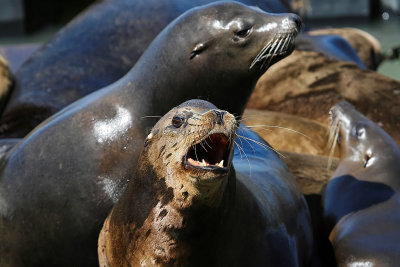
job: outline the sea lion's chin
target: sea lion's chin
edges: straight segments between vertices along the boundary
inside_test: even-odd
[[[187,152],[183,158],[182,163],[185,170],[193,176],[199,177],[202,180],[224,176],[228,174],[230,168],[232,157],[232,143],[229,138],[225,133],[214,133],[205,137],[196,143],[195,143],[188,148]]]

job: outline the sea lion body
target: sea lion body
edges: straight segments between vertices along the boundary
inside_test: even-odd
[[[400,259],[400,234],[398,230],[400,223],[400,164],[400,149],[391,137],[378,126],[358,112],[349,103],[341,102],[331,109],[333,125],[339,132],[340,161],[338,166],[327,186],[323,196],[324,210],[324,217],[327,231],[330,235],[330,240],[333,246],[338,266],[357,266],[361,264],[365,266],[397,266]]]
[[[189,266],[307,266],[312,248],[310,221],[306,203],[292,176],[278,156],[267,145],[262,139],[248,129],[240,129],[236,136],[237,122],[232,114],[218,109],[209,102],[196,100],[190,100],[171,110],[156,124],[146,141],[136,173],[131,178],[127,189],[106,220],[99,237],[99,258],[100,266],[162,266],[166,265]],[[178,117],[181,124],[175,125]],[[233,146],[237,147],[233,155]]]
[[[309,35],[315,36],[326,35],[337,35],[343,37],[346,41],[350,43],[352,47],[356,50],[359,57],[367,68],[372,70],[376,70],[385,57],[382,51],[381,45],[377,39],[373,36],[367,32],[356,28],[347,27],[345,28],[330,28],[313,30],[306,33]]]
[[[0,189],[1,197],[0,235],[3,241],[0,245],[0,266],[19,266],[24,265],[91,266],[97,263],[96,246],[98,233],[111,208],[120,196],[136,167],[137,161],[147,130],[153,126],[151,119],[144,117],[165,114],[174,105],[189,99],[199,97],[212,100],[236,115],[240,115],[256,81],[269,65],[289,53],[292,48],[292,41],[299,27],[296,15],[273,15],[233,2],[229,3],[218,3],[190,10],[172,23],[156,38],[133,69],[119,81],[72,104],[43,123],[33,131],[3,158]],[[285,43],[273,58],[259,52],[280,32]],[[270,23],[278,25],[268,32],[264,26]],[[249,67],[255,61],[254,68]]]
[[[299,37],[296,42],[296,49],[303,51],[312,51],[324,54],[327,58],[337,60],[352,62],[356,63],[361,69],[367,69],[363,62],[360,58],[355,49],[347,40],[342,37],[338,35],[333,35],[329,34],[323,35],[311,35],[307,33],[302,33]]]
[[[329,127],[316,121],[280,112],[276,112],[264,110],[250,109],[246,109],[243,115],[243,123],[251,128],[273,147],[278,150],[289,151],[299,153],[319,155],[329,155],[329,150],[327,142],[329,131]]]
[[[44,120],[74,101],[94,91],[109,85],[124,76],[134,65],[150,43],[165,26],[188,9],[212,2],[211,0],[169,0],[165,1],[151,0],[113,0],[99,3],[80,15],[59,32],[24,64],[15,75],[17,83],[15,88],[0,121],[2,127],[3,137],[23,137],[36,126]],[[259,1],[255,0],[242,0],[244,4],[261,7],[264,11],[279,13],[291,11],[280,0]]]

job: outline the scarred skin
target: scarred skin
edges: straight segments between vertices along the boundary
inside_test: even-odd
[[[131,178],[127,189],[106,220],[99,237],[99,266],[286,266],[308,266],[312,246],[310,219],[306,203],[293,178],[285,166],[271,149],[263,147],[267,145],[263,140],[249,130],[241,129],[235,142],[237,122],[232,114],[219,110],[208,101],[190,100],[171,110],[154,127],[147,138],[139,160],[138,168]],[[217,163],[224,159],[223,166],[197,166],[203,160],[212,164]],[[236,150],[232,161],[234,142],[240,150]],[[227,141],[219,140],[216,136],[224,135]],[[181,118],[181,123],[176,126],[176,118]],[[193,161],[200,161],[194,165]],[[197,154],[192,153],[197,149]]]
[[[154,41],[133,69],[119,81],[72,104],[41,124],[2,158],[0,185],[0,256],[0,266],[43,266],[47,265],[68,266],[92,266],[97,264],[96,246],[98,234],[107,215],[124,190],[127,182],[134,172],[144,139],[154,122],[149,116],[165,114],[171,107],[189,99],[199,97],[210,100],[236,115],[240,116],[257,80],[268,67],[262,66],[266,59],[256,63],[252,69],[250,65],[263,47],[279,32],[283,36],[295,36],[299,26],[298,17],[291,14],[273,15],[235,3],[219,3],[190,10],[168,26]],[[290,53],[292,49],[291,42],[287,42],[287,46],[281,47],[282,53],[272,59],[271,64]],[[263,30],[268,23],[276,23],[276,27]]]
[[[328,184],[323,196],[324,206],[324,216],[327,232],[334,249],[338,266],[397,266],[400,260],[400,234],[398,230],[400,223],[400,168],[400,149],[391,137],[373,122],[362,115],[346,102],[341,102],[332,108],[331,112],[334,125],[339,125],[339,139],[340,161],[336,170]]]
[[[23,137],[36,126],[50,116],[73,102],[92,92],[109,85],[124,76],[135,64],[150,43],[165,26],[184,12],[191,8],[213,2],[208,0],[113,0],[100,2],[81,14],[59,32],[24,64],[15,75],[16,81],[16,86],[0,120],[0,137]],[[257,6],[266,11],[278,13],[291,11],[285,1],[279,0],[260,1],[256,0],[242,0],[243,3],[252,6]],[[155,75],[148,79],[155,80]],[[171,103],[172,106],[179,103]]]

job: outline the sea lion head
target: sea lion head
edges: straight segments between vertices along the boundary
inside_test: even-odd
[[[202,65],[202,61],[206,58],[212,58],[217,65],[225,66],[229,65],[229,68],[237,67],[239,72],[243,72],[245,69],[252,70],[252,69],[263,72],[271,65],[291,53],[294,47],[294,40],[301,27],[301,22],[299,16],[292,14],[273,14],[265,12],[258,8],[254,7],[249,7],[239,3],[233,2],[223,2],[221,3],[215,3],[193,10],[196,15],[196,26],[191,29],[197,34],[192,36],[191,41],[192,46],[190,50],[187,54],[192,64]]]
[[[399,158],[398,146],[393,140],[385,131],[372,121],[367,118],[355,109],[352,105],[347,102],[340,102],[331,108],[330,113],[332,123],[331,134],[333,142],[337,142],[340,152],[340,160],[348,162],[348,166],[353,166],[353,170],[361,170],[370,168],[379,163],[379,168],[383,167],[383,163],[391,164],[391,163],[395,154]]]
[[[141,62],[157,61],[157,69],[164,68],[167,74],[162,77],[157,77],[158,81],[179,75],[179,87],[184,88],[191,88],[191,91],[180,92],[181,95],[186,95],[188,99],[193,98],[189,93],[194,91],[199,93],[197,98],[207,99],[224,109],[236,115],[241,115],[248,99],[259,77],[274,63],[290,54],[294,47],[294,40],[301,27],[300,18],[294,14],[271,14],[254,7],[250,7],[234,2],[218,2],[189,10],[174,21],[159,34],[142,58]],[[226,97],[227,92],[232,92],[228,101]]]
[[[161,118],[151,131],[145,141],[145,146],[141,157],[145,157],[158,177],[163,177],[168,187],[173,188],[175,196],[181,196],[185,198],[194,198],[213,202],[221,197],[226,184],[232,163],[234,139],[236,135],[237,123],[233,115],[225,111],[217,109],[213,104],[202,100],[190,100],[174,108]]]
[[[210,57],[214,62],[214,68],[222,67],[228,65],[230,69],[236,67],[238,72],[254,70],[262,73],[270,66],[292,52],[294,47],[294,40],[301,27],[301,20],[297,15],[291,14],[273,14],[265,12],[256,7],[249,7],[236,2],[218,2],[191,10],[192,14],[183,19],[191,19],[189,30],[196,34],[190,35],[182,31],[185,35],[191,37],[186,40],[190,44],[186,56],[193,65],[202,66],[204,60],[208,61]]]

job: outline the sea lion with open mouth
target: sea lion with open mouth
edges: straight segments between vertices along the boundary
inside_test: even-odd
[[[0,191],[0,266],[19,266],[24,265],[91,266],[97,263],[96,247],[98,234],[104,221],[114,204],[118,200],[136,167],[139,154],[148,130],[155,124],[144,116],[165,114],[173,107],[188,99],[197,98],[209,99],[224,109],[240,116],[257,80],[270,65],[289,54],[293,49],[293,42],[300,25],[299,17],[292,14],[274,15],[233,2],[220,2],[190,10],[170,24],[153,42],[132,70],[119,81],[72,104],[41,124],[7,154],[2,160]]]
[[[234,116],[226,111],[220,110],[210,103],[202,100],[190,100],[169,111],[154,127],[146,140],[135,174],[131,176],[128,188],[115,206],[106,221],[100,234],[98,250],[100,266],[163,266],[167,265],[182,266],[308,266],[312,248],[310,219],[306,203],[292,176],[276,154],[267,145],[262,139],[248,130],[242,130],[236,135],[237,123]],[[234,146],[236,142],[237,148],[234,156]]]
[[[331,109],[333,132],[339,146],[340,154],[339,164],[333,176],[329,182],[323,195],[324,207],[324,215],[327,233],[334,249],[338,266],[397,266],[400,261],[400,233],[399,229],[400,221],[400,149],[391,137],[377,125],[357,111],[348,102],[341,102]]]

